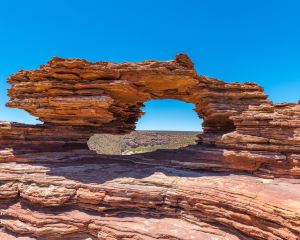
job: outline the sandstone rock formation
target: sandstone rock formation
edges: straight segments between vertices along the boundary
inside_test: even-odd
[[[197,74],[190,59],[185,54],[178,54],[174,60],[166,62],[152,61],[119,64],[104,62],[92,63],[84,60],[55,58],[37,70],[18,72],[9,78],[10,88],[8,106],[24,109],[45,123],[40,125],[32,125],[4,122],[0,124],[0,239],[296,239],[300,238],[300,172],[300,103],[273,104],[263,92],[263,88],[253,83],[227,83]],[[199,138],[199,144],[176,150],[165,150],[129,156],[111,156],[99,155],[89,150],[86,143],[94,133],[126,134],[134,130],[135,123],[142,114],[140,109],[145,101],[166,98],[176,99],[195,104],[195,110],[204,121],[203,126],[204,132]]]

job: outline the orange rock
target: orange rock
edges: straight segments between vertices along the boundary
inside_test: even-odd
[[[180,54],[172,61],[146,61],[139,63],[128,63],[90,62],[79,59],[64,59],[55,57],[46,65],[42,65],[39,70],[20,71],[9,78],[10,88],[8,106],[23,109],[45,122],[39,125],[0,122],[0,239],[81,239],[200,239],[235,240],[239,239],[300,240],[300,197],[298,189],[300,185],[300,104],[285,103],[275,104],[268,100],[261,87],[253,83],[226,83],[220,80],[197,75],[192,62],[186,55]],[[147,100],[165,98],[176,99],[195,104],[195,110],[204,120],[204,132],[199,137],[199,144],[175,150],[165,150],[129,156],[110,156],[98,155],[87,148],[87,140],[95,133],[125,134],[133,131],[137,120],[143,114],[140,109]]]

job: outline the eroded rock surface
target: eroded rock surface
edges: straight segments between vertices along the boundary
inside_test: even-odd
[[[153,61],[120,64],[105,62],[92,63],[84,60],[55,58],[37,70],[18,72],[9,78],[10,88],[8,106],[24,109],[45,123],[35,126],[18,123],[0,122],[0,235],[0,239],[191,239],[278,239],[295,240],[300,239],[300,125],[300,105],[291,103],[275,104],[268,100],[261,87],[253,83],[226,83],[219,80],[197,75],[189,58],[183,54],[178,54],[174,60],[165,62]],[[140,109],[145,101],[166,98],[176,99],[195,104],[195,110],[203,120],[204,131],[196,145],[174,150],[170,149],[128,156],[112,156],[98,155],[87,147],[87,141],[95,133],[126,134],[134,130],[135,123],[142,114]]]
[[[2,191],[1,200],[2,227],[20,234],[27,234],[37,237],[50,236],[60,238],[71,234],[82,233],[88,234],[91,239],[155,239],[298,239],[300,232],[300,191],[295,191],[300,185],[300,180],[292,180],[284,181],[280,179],[270,180],[245,175],[228,173],[196,172],[165,167],[149,166],[127,162],[121,162],[105,159],[98,159],[97,163],[91,163],[87,160],[78,162],[43,164],[22,164],[10,163],[2,164],[0,168],[0,179]]]
[[[24,109],[44,122],[62,126],[78,126],[90,128],[99,133],[107,132],[111,133],[115,132],[119,133],[133,131],[136,122],[142,113],[140,109],[145,101],[155,99],[172,98],[195,104],[197,113],[204,119],[204,131],[207,133],[219,131],[231,131],[233,127],[232,122],[229,117],[237,114],[251,106],[259,105],[268,102],[262,88],[254,83],[236,84],[237,83],[228,84],[219,80],[197,75],[189,58],[185,55],[179,53],[174,60],[165,62],[153,61],[147,61],[139,63],[124,63],[120,64],[105,62],[99,62],[93,63],[78,59],[68,59],[54,58],[46,65],[42,65],[40,69],[29,71],[21,71],[11,76],[8,81],[12,86],[8,93],[11,98],[7,106]]]

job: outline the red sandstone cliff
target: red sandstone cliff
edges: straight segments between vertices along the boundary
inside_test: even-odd
[[[300,233],[300,116],[300,104],[274,104],[268,100],[261,87],[253,83],[226,83],[219,80],[197,75],[189,58],[180,53],[174,60],[166,62],[152,61],[119,64],[104,62],[91,63],[83,60],[55,58],[37,70],[18,72],[9,78],[10,88],[8,106],[24,109],[46,124],[34,126],[22,124],[2,122],[0,128],[0,225],[0,239],[17,239],[21,237],[32,239],[225,239],[300,239]],[[140,109],[145,101],[165,98],[176,99],[195,104],[198,115],[204,119],[204,130],[198,145],[176,150],[167,150],[129,156],[110,156],[98,155],[88,150],[86,142],[93,133],[126,134],[133,130],[136,122],[142,113]]]

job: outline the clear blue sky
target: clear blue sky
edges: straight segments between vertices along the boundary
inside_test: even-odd
[[[21,110],[5,108],[7,85],[5,81],[9,75],[21,69],[34,69],[45,63],[54,56],[84,58],[91,61],[105,60],[118,62],[127,61],[141,61],[147,59],[168,60],[173,58],[176,53],[183,52],[188,53],[195,63],[198,73],[221,79],[230,82],[254,81],[264,86],[271,99],[276,102],[290,101],[297,102],[300,98],[300,1],[296,0],[209,0],[153,0],[149,1],[135,0],[104,1],[96,0],[65,0],[27,0],[8,0],[0,2],[0,119],[32,123],[35,119]],[[170,114],[166,114],[165,102],[147,104],[147,118],[138,125],[140,129],[151,129],[158,125],[153,121],[162,122],[164,118],[176,119],[175,129],[195,129],[198,119],[192,115],[191,106],[172,102]],[[181,114],[174,110],[175,106],[180,110]]]

